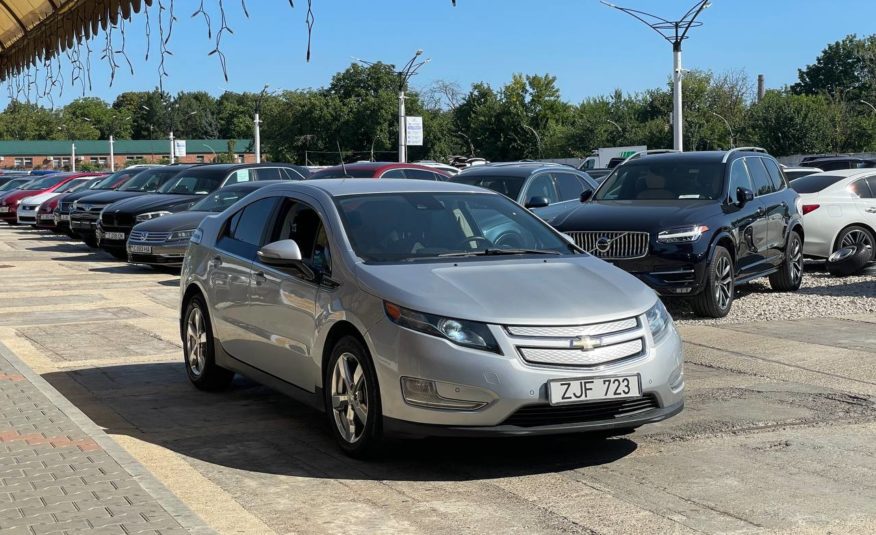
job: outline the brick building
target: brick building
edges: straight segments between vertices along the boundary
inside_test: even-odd
[[[11,169],[70,169],[74,143],[77,169],[86,164],[109,169],[110,146],[108,140],[79,140],[73,141],[33,140],[31,141],[0,141],[0,168]],[[116,169],[123,168],[133,162],[159,162],[168,160],[170,155],[170,140],[115,140],[113,149]],[[186,140],[186,154],[175,159],[182,163],[211,163],[217,155],[229,153],[229,140],[221,139],[200,140]],[[252,142],[249,138],[234,140],[234,153],[236,161],[246,163],[256,162]]]

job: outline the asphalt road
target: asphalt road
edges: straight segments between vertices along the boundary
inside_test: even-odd
[[[0,233],[0,340],[102,428],[206,523],[221,533],[728,533],[875,533],[876,525],[876,314],[785,321],[680,326],[686,345],[687,408],[680,416],[619,439],[599,440],[585,436],[498,440],[425,440],[394,443],[380,460],[365,463],[348,459],[336,450],[318,413],[240,377],[229,391],[209,395],[195,390],[186,382],[177,330],[177,276],[126,265],[80,244],[35,231],[3,226]]]

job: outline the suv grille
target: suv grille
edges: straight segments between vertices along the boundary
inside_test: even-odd
[[[505,330],[523,360],[531,364],[573,367],[600,368],[644,356],[646,348],[645,331],[639,318],[633,317],[614,321],[594,324],[574,326],[506,326]]]
[[[136,231],[132,231],[129,236],[130,241],[138,242],[157,243],[166,241],[171,236],[171,232],[154,232]]]
[[[628,416],[654,409],[660,408],[654,396],[648,395],[640,398],[592,402],[570,405],[553,406],[545,404],[541,405],[534,405],[520,408],[504,421],[502,425],[511,425],[521,427],[530,427],[602,421]]]
[[[649,243],[649,233],[645,232],[623,231],[574,231],[566,233],[575,240],[576,245],[593,255],[603,259],[612,260],[620,260],[641,258],[647,255]]]

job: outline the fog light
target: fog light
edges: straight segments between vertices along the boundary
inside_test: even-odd
[[[476,400],[447,397],[439,392],[439,385],[435,381],[409,377],[401,377],[401,384],[402,392],[405,402],[411,405],[436,409],[463,410],[474,410],[485,406],[490,402],[486,399]],[[443,382],[441,390],[454,392],[455,394],[473,397],[488,398],[489,394],[470,387],[452,385]]]

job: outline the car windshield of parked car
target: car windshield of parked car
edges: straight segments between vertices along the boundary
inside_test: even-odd
[[[162,185],[180,172],[180,168],[165,168],[149,169],[140,173],[120,187],[118,191],[139,192],[155,192]]]
[[[224,174],[210,173],[189,172],[183,171],[173,178],[163,184],[157,191],[158,193],[173,194],[198,195],[206,195],[216,190],[220,185],[224,177]]]
[[[713,163],[686,161],[653,161],[642,160],[627,163],[617,167],[615,172],[608,176],[594,196],[595,200],[614,201],[649,200],[713,200],[722,198],[724,189],[723,165],[717,162]]]
[[[123,183],[127,180],[136,175],[138,171],[134,170],[132,171],[119,171],[110,175],[93,185],[90,189],[100,190],[111,189],[119,185],[119,183]]]
[[[89,181],[82,179],[74,179],[61,186],[54,191],[57,193],[68,193],[73,191],[82,185]]]
[[[225,190],[217,191],[209,195],[192,206],[190,211],[213,212],[221,212],[228,208],[239,200],[252,192],[252,190],[235,189],[231,190]]]
[[[525,177],[501,176],[480,175],[476,173],[461,173],[449,179],[450,182],[464,184],[481,187],[500,193],[511,199],[516,201],[523,185],[526,179]]]
[[[73,188],[66,192],[71,193],[82,191],[90,189],[95,185],[103,179],[97,178],[94,179],[78,181],[71,181],[71,184],[74,184]]]
[[[18,189],[27,184],[33,180],[32,178],[27,178],[25,179],[14,179],[1,186],[0,187],[0,191],[7,191],[11,190]]]
[[[816,193],[848,177],[846,176],[819,173],[817,174],[812,174],[794,180],[790,183],[790,187],[798,193],[804,194],[811,193]]]
[[[35,180],[21,189],[26,190],[44,190],[53,187],[68,177],[65,175],[50,175],[43,178]]]
[[[513,254],[570,254],[576,252],[575,248],[549,228],[546,224],[512,201],[494,194],[460,193],[388,193],[344,196],[336,201],[347,235],[357,256],[369,263],[386,263],[405,262],[446,257],[468,257]]]

